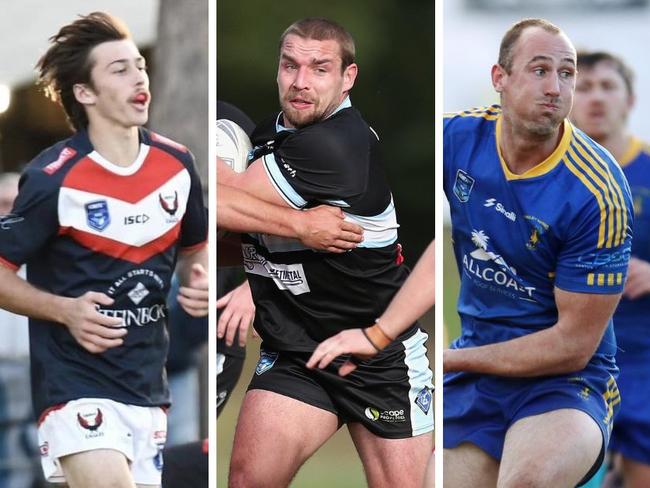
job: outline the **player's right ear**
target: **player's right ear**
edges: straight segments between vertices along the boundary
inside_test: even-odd
[[[94,91],[86,84],[81,83],[73,84],[73,92],[77,101],[83,105],[92,105],[96,102],[96,97]]]
[[[491,75],[492,83],[494,88],[497,93],[501,93],[503,89],[503,82],[506,75],[505,70],[498,64],[494,64],[491,71]]]

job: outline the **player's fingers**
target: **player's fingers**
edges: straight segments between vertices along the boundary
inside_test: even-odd
[[[333,246],[346,251],[357,247],[357,242],[353,242],[342,239],[337,239],[333,244]]]
[[[88,317],[89,323],[98,325],[105,329],[119,332],[119,336],[126,334],[126,329],[123,328],[123,319],[118,317],[111,317],[101,313],[99,311],[93,310]]]
[[[184,296],[191,299],[196,299],[208,301],[209,293],[207,289],[187,287],[179,287],[179,295]]]
[[[342,231],[340,237],[339,235],[339,240],[340,240],[353,243],[359,243],[363,241],[363,237],[361,234],[352,232],[350,231]]]
[[[339,368],[339,372],[338,372],[340,376],[345,376],[349,374],[353,371],[357,369],[357,364],[349,360],[348,360]]]
[[[207,309],[209,304],[207,298],[208,297],[189,297],[179,294],[177,298],[178,302],[185,308],[196,309]]]
[[[113,305],[114,299],[103,293],[99,292],[89,291],[84,294],[84,297],[87,297],[91,302],[96,303],[103,305]]]
[[[225,336],[228,323],[233,312],[227,308],[224,309],[219,317],[217,328],[217,337],[220,339]]]
[[[341,230],[352,233],[358,240],[355,242],[360,242],[363,238],[363,228],[358,225],[348,221],[343,221],[341,225]]]
[[[231,293],[228,293],[217,300],[216,305],[217,309],[223,308],[224,307],[228,304],[231,299],[232,295]]]
[[[248,335],[248,331],[252,322],[253,318],[250,314],[244,314],[241,319],[239,327],[238,345],[243,348],[246,344]]]
[[[105,351],[105,349],[97,346],[93,343],[89,341],[85,340],[78,340],[79,344],[85,349],[89,352],[93,354],[97,354]]]
[[[306,364],[306,368],[313,369],[317,365],[326,352],[326,343],[329,341],[325,341],[319,345],[313,352]]]
[[[228,322],[226,326],[225,339],[226,345],[232,346],[234,342],[234,338],[238,328],[239,322],[240,317],[234,313]]]
[[[85,339],[89,342],[93,344],[97,347],[105,350],[116,347],[121,346],[124,342],[122,338],[118,338],[112,339],[102,337],[102,336],[90,334],[86,334]]]
[[[325,249],[325,250],[330,253],[343,253],[348,251],[348,249],[342,249],[334,246],[330,246]]]

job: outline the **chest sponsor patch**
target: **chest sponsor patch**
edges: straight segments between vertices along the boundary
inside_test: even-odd
[[[310,292],[310,290],[302,264],[276,264],[271,262],[257,252],[254,246],[249,244],[242,244],[245,272],[272,279],[279,289],[288,291],[295,295],[298,295]]]
[[[104,230],[110,223],[110,217],[107,200],[98,200],[91,202],[85,204],[86,218],[88,226],[100,232]]]

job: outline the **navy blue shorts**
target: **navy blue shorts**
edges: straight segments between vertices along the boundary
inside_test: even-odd
[[[621,393],[624,399],[624,403],[616,419],[610,445],[610,450],[621,453],[625,457],[641,463],[650,464],[650,370],[647,358],[636,359],[632,358],[627,359],[626,355],[620,354],[616,358],[622,357],[619,366],[621,371],[618,382]]]
[[[582,371],[565,375],[530,378],[510,378],[464,373],[445,374],[443,399],[444,405],[444,448],[453,448],[464,442],[473,443],[496,459],[501,460],[506,432],[517,420],[555,410],[569,408],[583,411],[593,418],[600,428],[603,436],[604,448],[608,445],[614,418],[620,406],[620,397],[615,379],[618,370],[615,366],[590,364]]]

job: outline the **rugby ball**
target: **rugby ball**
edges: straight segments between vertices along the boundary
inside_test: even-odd
[[[252,147],[251,141],[245,131],[239,125],[232,121],[227,119],[219,119],[217,122],[217,129],[216,133],[217,141],[217,156],[232,168],[235,172],[240,173],[244,172],[248,166],[248,157]]]

